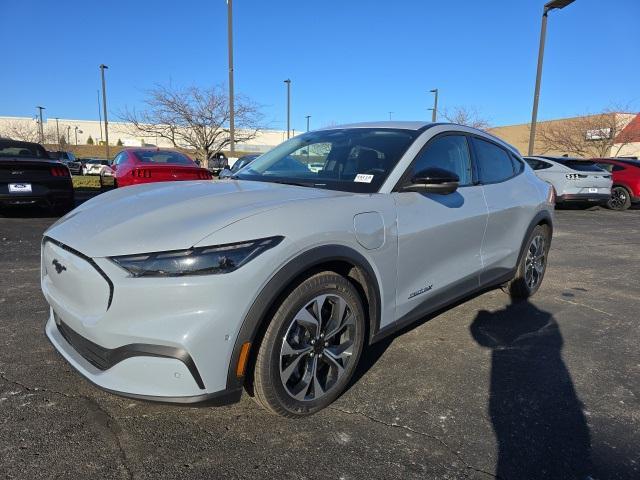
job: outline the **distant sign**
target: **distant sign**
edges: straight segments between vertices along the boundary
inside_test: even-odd
[[[585,136],[586,140],[590,141],[594,141],[607,139],[611,139],[611,128],[603,128],[597,129],[587,130]]]

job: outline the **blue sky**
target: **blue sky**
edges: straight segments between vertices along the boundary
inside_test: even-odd
[[[439,1],[420,0],[234,0],[236,90],[262,105],[267,127],[285,128],[286,112],[284,78],[292,78],[292,126],[298,130],[305,128],[305,115],[311,115],[312,128],[334,123],[387,119],[391,110],[395,119],[429,119],[432,97],[427,90],[439,87],[441,107],[465,106],[475,108],[494,125],[528,122],[530,115],[543,0]],[[100,62],[111,66],[107,73],[109,110],[112,121],[124,107],[139,106],[145,90],[157,83],[181,86],[227,84],[226,0],[84,1],[0,0],[0,39],[3,61],[0,78],[0,115],[33,116],[37,105],[44,105],[49,117],[97,119],[97,94]],[[599,110],[612,103],[628,104],[634,110],[640,110],[640,29],[640,0],[577,0],[570,7],[550,13],[539,118],[555,118]]]

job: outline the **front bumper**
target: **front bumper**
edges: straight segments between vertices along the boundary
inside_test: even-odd
[[[606,203],[609,199],[611,195],[603,194],[564,194],[556,198],[556,203],[580,202],[599,203]]]
[[[100,388],[124,396],[164,402],[190,403],[208,401],[215,403],[227,403],[240,399],[242,384],[227,385],[227,376],[235,339],[245,314],[230,297],[236,283],[232,277],[247,274],[240,270],[227,275],[165,278],[131,278],[119,267],[106,258],[90,258],[54,240],[46,239],[43,243],[41,284],[44,295],[51,308],[45,332],[56,350],[82,375]]]
[[[44,331],[52,345],[71,366],[94,385],[110,393],[125,397],[158,402],[191,404],[204,402],[219,405],[237,402],[241,398],[242,389],[217,391],[212,393],[205,392],[201,377],[191,358],[184,350],[158,345],[127,345],[114,349],[106,349],[86,339],[75,332],[58,319],[52,309],[51,314]],[[173,372],[172,385],[166,383],[168,372]],[[188,376],[199,385],[200,391],[195,391]],[[184,377],[183,383],[178,381]],[[176,385],[177,381],[183,385]]]

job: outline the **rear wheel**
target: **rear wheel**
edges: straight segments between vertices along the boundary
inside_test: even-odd
[[[619,211],[628,209],[631,205],[631,198],[630,194],[627,189],[621,186],[614,186],[611,190],[611,196],[607,203],[608,208]]]
[[[528,237],[525,249],[518,264],[516,276],[506,286],[506,291],[515,299],[525,299],[530,297],[536,293],[542,282],[546,270],[548,254],[550,243],[550,228],[546,225],[537,225]]]
[[[283,300],[267,329],[259,348],[255,364],[253,379],[254,398],[262,406],[273,413],[292,418],[303,417],[314,413],[329,405],[341,394],[351,378],[358,362],[363,347],[365,332],[364,312],[358,292],[347,279],[333,272],[322,272],[303,281]]]

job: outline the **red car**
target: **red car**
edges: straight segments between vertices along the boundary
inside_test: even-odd
[[[118,153],[110,164],[109,169],[101,174],[101,185],[107,185],[106,177],[113,176],[115,188],[144,183],[185,180],[212,180],[212,175],[207,169],[201,168],[187,156],[177,151],[154,148],[129,148]]]
[[[613,184],[611,191],[611,197],[606,205],[613,210],[626,210],[634,203],[640,202],[640,161],[631,159],[619,158],[596,158],[591,160],[596,163],[601,168],[612,173]]]

